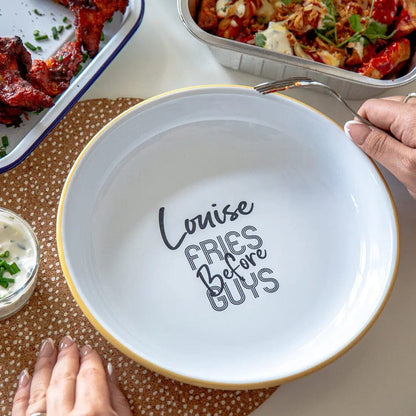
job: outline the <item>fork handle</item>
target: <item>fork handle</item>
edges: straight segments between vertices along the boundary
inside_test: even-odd
[[[347,102],[343,97],[334,90],[327,85],[323,83],[316,81],[305,81],[304,84],[301,80],[296,83],[300,86],[317,86],[322,87],[326,89],[337,99],[349,109],[352,114],[362,122],[367,125],[374,128],[378,128],[375,125],[368,120],[359,115]]]

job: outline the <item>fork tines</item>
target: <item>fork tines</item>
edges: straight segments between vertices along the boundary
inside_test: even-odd
[[[290,78],[281,80],[266,82],[254,86],[254,89],[260,93],[265,94],[288,89],[298,82],[307,81],[312,81],[311,79],[304,77],[292,77]]]

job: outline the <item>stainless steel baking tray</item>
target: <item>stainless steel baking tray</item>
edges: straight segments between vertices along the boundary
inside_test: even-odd
[[[200,41],[209,46],[217,60],[223,65],[227,67],[249,73],[269,79],[281,79],[294,76],[306,76],[325,83],[347,98],[360,99],[379,95],[389,89],[402,86],[416,80],[416,55],[409,65],[404,75],[391,80],[378,80],[363,76],[359,74],[339,68],[330,66],[317,62],[268,50],[254,46],[216,36],[203,31],[195,22],[196,12],[200,0],[177,0],[178,9],[181,18],[187,29]]]
[[[105,24],[103,32],[105,37],[100,46],[100,51],[91,61],[87,61],[78,76],[73,79],[68,89],[56,99],[54,106],[37,114],[29,112],[20,127],[8,127],[0,124],[0,137],[7,136],[9,141],[7,149],[7,155],[0,159],[0,174],[16,166],[26,158],[57,124],[86,91],[119,52],[139,27],[142,21],[145,7],[144,0],[131,0],[124,15],[118,12],[114,14],[112,21]],[[23,42],[28,42],[35,44],[33,37],[34,30],[38,30],[42,33],[50,33],[53,26],[63,25],[64,20],[67,27],[60,35],[58,40],[51,38],[41,44],[42,51],[32,52],[32,59],[45,59],[52,55],[66,42],[74,38],[73,24],[69,27],[74,18],[72,13],[66,8],[56,3],[52,0],[17,0],[15,1],[1,1],[0,6],[0,36],[20,36]]]

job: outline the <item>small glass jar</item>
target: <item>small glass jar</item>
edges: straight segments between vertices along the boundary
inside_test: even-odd
[[[38,241],[32,229],[28,223],[18,215],[8,209],[0,208],[0,259],[10,264],[14,263],[21,270],[12,275],[7,271],[2,274],[6,279],[0,279],[0,320],[6,319],[16,313],[26,304],[33,292],[36,284],[36,278],[39,265],[40,253],[40,249]],[[7,279],[13,279],[15,283],[7,282]]]

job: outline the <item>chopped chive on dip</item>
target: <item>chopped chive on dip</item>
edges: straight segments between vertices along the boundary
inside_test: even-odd
[[[33,10],[36,15],[40,16],[44,16],[45,15],[38,10],[39,9],[35,9]]]
[[[12,276],[19,272],[20,268],[17,266],[15,262],[14,262],[10,264],[5,260],[3,259],[8,258],[10,253],[7,251],[3,252],[5,253],[0,254],[0,286],[1,286],[7,289],[9,285],[15,283],[15,279],[11,277],[5,276],[5,273],[7,273],[11,276]]]

